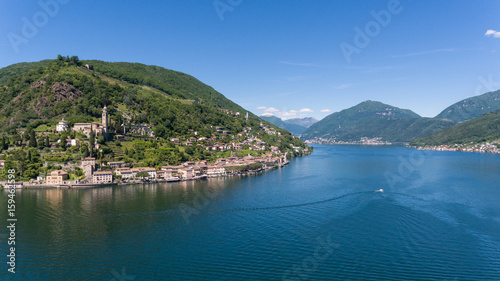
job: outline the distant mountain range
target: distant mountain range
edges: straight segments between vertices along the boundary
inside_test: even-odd
[[[451,120],[457,123],[469,120],[480,116],[487,113],[500,109],[500,90],[496,91],[487,93],[481,95],[462,100],[450,106],[437,115],[436,118],[447,119]]]
[[[353,107],[332,114],[311,126],[302,134],[301,139],[322,143],[351,142],[359,141],[362,138],[380,138],[381,141],[396,142],[407,142],[419,137],[421,137],[454,124],[452,121],[448,120],[428,118],[423,118],[417,114],[410,110],[402,109],[375,101],[365,101]]]
[[[353,107],[332,114],[311,126],[301,134],[301,139],[315,143],[359,142],[361,138],[374,139],[389,142],[409,142],[417,139],[417,143],[437,145],[442,144],[470,142],[483,142],[495,139],[498,129],[496,116],[496,110],[500,110],[500,90],[462,100],[448,107],[434,118],[424,118],[410,110],[402,109],[375,101],[365,101]],[[464,125],[456,124],[463,121]],[[487,114],[493,112],[494,114]]]
[[[296,118],[284,120],[275,116],[261,116],[261,120],[262,119],[271,123],[290,132],[295,135],[299,135],[301,134],[314,123],[318,122],[319,121],[314,118],[310,117],[300,118]]]

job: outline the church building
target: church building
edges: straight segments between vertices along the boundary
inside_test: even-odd
[[[73,131],[79,132],[85,134],[89,138],[92,130],[96,136],[107,136],[108,132],[109,119],[107,109],[105,105],[102,112],[102,123],[93,122],[91,123],[75,123],[73,126]],[[67,122],[63,119],[57,126],[57,132],[62,131],[66,128],[68,128]]]

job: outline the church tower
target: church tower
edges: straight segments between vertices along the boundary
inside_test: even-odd
[[[102,124],[104,128],[104,133],[107,134],[108,132],[108,116],[107,109],[106,105],[103,109],[102,114]]]

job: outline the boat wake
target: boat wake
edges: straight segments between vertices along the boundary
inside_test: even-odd
[[[238,208],[225,211],[228,212],[239,212],[252,211],[273,210],[278,209],[295,208],[313,205],[326,203],[342,199],[343,198],[350,196],[362,194],[371,193],[371,191],[366,192],[365,190],[364,192],[360,192],[345,194],[340,196],[327,199],[318,201],[304,203],[285,205],[276,206],[260,207]]]
[[[271,210],[292,208],[296,208],[326,203],[342,199],[351,196],[376,192],[383,192],[376,189],[376,191],[365,191],[345,194],[343,195],[327,199],[317,201],[302,203],[276,206],[256,207],[238,208],[225,210],[220,213],[250,212],[248,211],[260,211]],[[163,213],[174,213],[179,210],[173,209],[168,209],[161,211],[150,211],[134,213],[102,214],[99,215],[114,216],[119,216],[140,215],[149,215]]]

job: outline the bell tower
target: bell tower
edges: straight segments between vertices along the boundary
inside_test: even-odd
[[[108,134],[108,117],[107,108],[106,105],[103,109],[102,114],[102,124],[104,128],[104,133]]]

